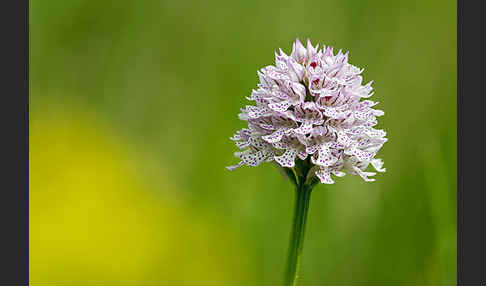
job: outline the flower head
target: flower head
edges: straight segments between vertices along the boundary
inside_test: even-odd
[[[248,105],[242,109],[239,118],[247,122],[249,126],[240,130],[231,138],[241,150],[234,155],[241,160],[238,164],[227,168],[232,170],[242,165],[256,166],[263,162],[275,162],[282,168],[297,168],[303,164],[307,166],[308,176],[316,176],[321,183],[330,184],[334,183],[331,174],[340,177],[347,173],[360,176],[366,181],[374,181],[371,177],[377,173],[364,171],[371,164],[377,172],[384,172],[382,159],[376,159],[375,155],[387,140],[385,131],[373,128],[378,123],[376,118],[385,112],[371,108],[378,103],[367,99],[372,96],[371,81],[363,85],[362,70],[348,62],[348,53],[343,53],[340,49],[335,55],[332,47],[314,47],[308,39],[305,47],[298,39],[293,44],[291,55],[287,55],[281,50],[275,54],[275,65],[265,67],[258,72],[260,82],[257,89],[253,91],[248,99],[255,102],[255,105]]]

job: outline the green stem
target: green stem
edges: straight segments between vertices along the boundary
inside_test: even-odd
[[[304,184],[305,183],[299,183],[296,188],[296,193],[294,213],[292,228],[290,236],[290,243],[289,245],[287,262],[285,274],[284,286],[293,286],[297,285],[298,271],[302,254],[306,223],[309,206],[311,191],[312,193],[312,187]]]

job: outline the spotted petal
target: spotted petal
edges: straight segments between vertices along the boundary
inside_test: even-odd
[[[243,162],[249,166],[257,166],[265,159],[265,155],[263,151],[257,151],[259,152],[251,153],[245,153],[241,154],[241,158]]]
[[[319,179],[321,183],[326,184],[334,184],[334,182],[332,178],[331,177],[330,172],[324,169],[321,169],[315,172],[316,175]]]
[[[295,163],[296,153],[294,150],[290,149],[288,149],[280,156],[276,156],[274,157],[275,161],[279,163],[282,167],[287,167],[291,168],[295,166]]]

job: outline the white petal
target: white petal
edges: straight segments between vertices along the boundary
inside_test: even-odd
[[[372,159],[371,162],[372,166],[379,172],[386,172],[386,168],[383,168],[383,161],[380,159]]]
[[[335,171],[331,171],[331,173],[339,177],[341,177],[345,176],[345,173],[341,171],[333,170]]]
[[[309,134],[312,130],[312,123],[306,122],[307,123],[303,123],[299,128],[294,129],[294,131],[295,133],[304,135]]]
[[[356,156],[360,161],[370,161],[374,154],[370,152],[366,152],[356,148],[354,148],[352,152],[352,154]]]
[[[330,151],[327,145],[322,145],[320,149],[319,147],[318,154],[318,158],[316,159],[313,157],[311,157],[311,162],[314,164],[321,166],[326,166],[324,167],[330,166],[336,162],[338,158],[334,157]]]
[[[238,148],[243,149],[249,146],[250,145],[248,141],[239,141],[235,143],[237,147],[240,147]]]
[[[225,167],[229,170],[232,171],[241,166],[242,164],[243,166],[243,161],[240,161],[237,165],[229,166]]]
[[[267,147],[267,143],[265,142],[260,138],[258,138],[250,137],[248,140],[249,143],[253,146],[259,149],[263,149],[263,148]]]
[[[282,142],[276,142],[272,144],[276,149],[284,150],[287,149],[287,144],[286,144]]]
[[[268,107],[273,110],[279,112],[285,112],[291,105],[290,101],[288,100],[284,100],[286,101],[277,102],[269,104]]]
[[[298,159],[305,160],[307,158],[308,154],[304,151],[300,150],[296,150],[297,156],[300,158]]]
[[[295,163],[296,153],[294,150],[288,149],[280,156],[276,156],[274,157],[275,161],[279,163],[282,167],[287,167],[291,168],[295,166]]]
[[[262,139],[269,143],[275,143],[281,140],[284,134],[284,131],[281,129],[273,133],[272,134],[263,136]]]
[[[350,146],[353,142],[352,141],[347,135],[344,131],[339,131],[337,134],[337,143],[345,147],[346,147]]]
[[[326,170],[321,169],[315,172],[315,173],[318,178],[319,178],[321,183],[328,184],[333,184],[334,182],[331,177],[330,174],[330,172]]]
[[[251,153],[247,153],[241,154],[240,158],[241,158],[243,162],[249,166],[258,166],[265,158],[265,154],[261,151],[257,151],[259,152]]]
[[[385,114],[384,111],[376,109],[377,110],[373,110],[373,115],[376,116],[383,116]]]
[[[376,180],[368,177],[369,176],[373,176],[377,174],[373,172],[365,172],[358,168],[359,167],[353,166],[353,168],[359,176],[365,180],[367,182],[372,182]]]

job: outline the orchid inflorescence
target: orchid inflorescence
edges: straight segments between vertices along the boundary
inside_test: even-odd
[[[317,177],[322,184],[334,184],[331,174],[340,177],[347,173],[360,176],[366,181],[374,181],[371,177],[377,173],[364,171],[371,164],[377,172],[385,172],[382,160],[374,157],[387,140],[385,131],[373,128],[377,125],[377,116],[382,116],[385,112],[371,108],[378,103],[366,99],[373,95],[371,81],[363,86],[362,69],[348,63],[348,53],[343,53],[340,49],[335,55],[331,46],[318,49],[318,44],[314,47],[308,38],[306,47],[296,38],[290,55],[285,54],[281,49],[275,55],[275,65],[265,67],[258,72],[260,83],[247,99],[255,101],[256,105],[247,105],[238,116],[242,120],[247,121],[248,127],[240,130],[231,138],[241,150],[234,155],[241,160],[238,164],[227,168],[232,170],[242,165],[256,166],[263,162],[275,162],[278,167],[302,174],[302,168],[306,169],[306,179],[311,180]]]

